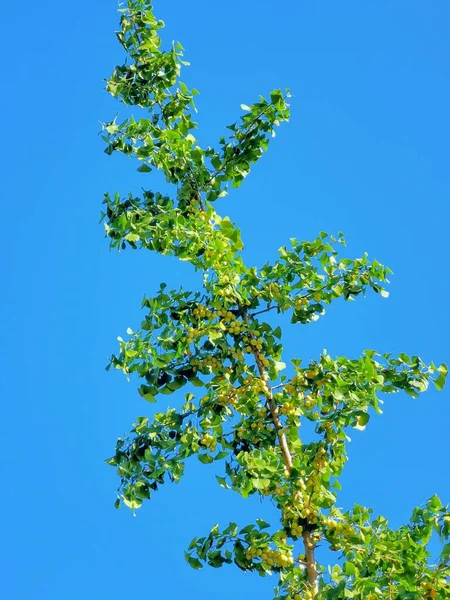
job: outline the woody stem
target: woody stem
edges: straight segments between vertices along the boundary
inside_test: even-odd
[[[264,384],[264,391],[279,441],[282,454],[286,469],[290,472],[293,465],[292,457],[284,431],[279,418],[279,412],[273,397],[273,393],[269,383],[269,379],[261,359],[261,353],[255,348],[252,350],[258,369],[260,377]],[[314,596],[318,593],[318,579],[319,573],[316,567],[315,554],[315,544],[310,531],[306,530],[303,535],[303,540],[305,551],[305,560],[308,582]]]

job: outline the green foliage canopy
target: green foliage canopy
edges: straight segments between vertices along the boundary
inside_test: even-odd
[[[179,79],[184,65],[182,44],[174,43],[169,50],[162,50],[159,31],[165,24],[154,16],[151,0],[128,0],[122,9],[118,39],[127,53],[127,62],[115,69],[106,86],[109,93],[123,103],[143,109],[145,117],[103,123],[106,153],[121,152],[140,161],[139,172],[161,171],[174,187],[173,197],[145,190],[141,197],[105,194],[103,220],[112,248],[148,249],[189,262],[204,275],[201,291],[168,290],[164,283],[154,297],[144,299],[145,316],[138,331],[128,330],[126,340],[119,338],[119,352],[111,358],[110,366],[140,378],[139,394],[150,403],[183,389],[183,405],[148,418],[140,417],[127,438],[118,440],[115,453],[107,462],[115,467],[121,480],[117,502],[136,510],[167,480],[177,481],[183,476],[185,461],[194,455],[204,464],[216,461],[221,468],[217,483],[245,497],[255,494],[272,499],[280,514],[276,528],[259,519],[243,528],[234,523],[221,530],[216,524],[206,536],[194,539],[185,554],[192,568],[235,563],[241,570],[277,575],[276,600],[321,599],[390,599],[449,598],[450,513],[436,496],[414,511],[409,524],[394,530],[383,517],[373,517],[370,509],[357,505],[345,513],[336,506],[340,475],[347,458],[348,429],[365,429],[372,413],[381,413],[382,395],[403,391],[415,398],[432,383],[442,390],[448,367],[424,364],[418,356],[380,354],[371,350],[356,359],[329,356],[326,352],[306,366],[298,357],[285,361],[281,328],[266,316],[289,312],[292,324],[307,324],[325,315],[325,307],[341,297],[348,301],[372,291],[385,297],[390,270],[368,256],[352,259],[340,256],[340,247],[346,245],[342,233],[332,237],[323,231],[310,243],[291,239],[291,246],[279,248],[279,258],[258,268],[243,262],[241,233],[233,222],[215,212],[215,202],[241,183],[266,150],[278,124],[289,120],[289,91],[275,90],[251,106],[241,105],[243,114],[214,147],[201,148],[193,133],[196,89],[190,89]],[[317,562],[316,552],[319,541],[337,553],[336,565],[327,570]],[[442,553],[433,560],[428,542],[435,531],[442,543]],[[309,444],[302,441],[299,427],[309,420],[316,436]]]

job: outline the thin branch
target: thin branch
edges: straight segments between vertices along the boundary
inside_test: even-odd
[[[270,386],[268,376],[263,364],[260,351],[255,348],[252,349],[261,379],[264,384],[267,401],[277,433],[286,469],[290,472],[293,466],[292,456],[289,447],[282,425],[280,421],[278,408],[274,400],[272,388]],[[313,538],[310,531],[306,529],[303,534],[303,539],[305,550],[305,559],[304,564],[307,571],[308,583],[315,597],[318,592],[318,582],[319,572],[317,569],[315,558],[315,549],[316,543]],[[245,319],[248,324],[248,317],[244,316]]]
[[[232,147],[236,148],[238,145],[242,144],[246,137],[252,132],[255,127],[255,123],[266,113],[269,108],[273,106],[271,103],[268,103],[266,107],[255,117],[249,125],[241,140],[238,140],[239,144]],[[225,169],[230,160],[225,158],[224,159],[220,167],[213,173],[208,181],[204,184],[203,189],[218,175]],[[242,132],[242,130],[238,129],[238,132]]]
[[[305,550],[306,566],[307,570],[308,582],[314,596],[318,593],[318,579],[319,573],[316,566],[315,557],[315,543],[312,538],[311,534],[307,529],[303,535],[303,539]]]
[[[272,390],[269,383],[269,379],[264,367],[260,351],[254,348],[252,350],[258,369],[260,377],[264,384],[265,391],[264,395],[266,396],[268,405],[277,434],[286,468],[290,471],[293,465],[292,458],[288,445],[283,426],[280,421],[279,416],[279,412],[273,397]],[[248,325],[248,318],[246,314],[244,318]]]
[[[268,307],[259,311],[252,313],[251,313],[250,317],[254,317],[261,314],[268,312],[275,309],[279,309],[281,307],[278,305],[273,305],[275,306]]]

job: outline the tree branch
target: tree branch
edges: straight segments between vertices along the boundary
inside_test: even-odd
[[[312,592],[315,597],[318,592],[318,579],[319,573],[316,566],[315,555],[315,543],[312,538],[310,531],[306,530],[303,535],[303,539],[305,550],[305,560],[307,572],[308,582]]]
[[[272,389],[269,383],[269,379],[263,364],[260,351],[255,348],[252,349],[261,379],[264,383],[265,393],[272,418],[274,424],[276,429],[286,469],[290,472],[293,466],[292,456],[282,425],[280,421],[278,408],[274,400]],[[303,535],[303,539],[305,550],[305,563],[308,581],[311,590],[315,596],[318,591],[318,583],[319,571],[317,570],[315,558],[315,543],[310,532],[307,528]],[[248,323],[248,317],[244,316],[247,323]]]
[[[255,348],[252,348],[252,352],[255,358],[260,377],[264,384],[265,394],[274,425],[276,429],[285,465],[288,471],[291,471],[293,465],[292,460],[292,456],[289,449],[286,437],[284,433],[282,425],[279,418],[279,412],[274,400],[272,390],[269,383],[269,379],[261,359],[261,352]],[[248,325],[249,320],[246,314],[244,318]]]

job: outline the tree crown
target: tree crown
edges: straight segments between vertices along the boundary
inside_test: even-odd
[[[365,429],[372,412],[380,413],[383,395],[403,391],[415,398],[433,382],[438,390],[444,386],[447,366],[426,365],[419,357],[367,351],[359,358],[331,357],[327,352],[304,366],[300,358],[285,359],[277,314],[289,313],[292,324],[307,324],[325,315],[325,307],[341,297],[348,301],[372,291],[385,297],[390,270],[375,260],[342,257],[343,235],[332,236],[322,231],[315,240],[302,242],[292,238],[290,246],[280,248],[278,258],[259,267],[244,264],[241,234],[235,223],[215,211],[215,202],[241,183],[266,150],[278,124],[289,120],[289,91],[275,90],[251,106],[241,105],[243,114],[214,147],[201,148],[193,133],[196,89],[190,89],[179,79],[184,66],[183,47],[178,43],[163,51],[159,32],[165,24],[154,16],[151,0],[128,0],[122,9],[118,39],[128,55],[125,64],[116,67],[106,86],[109,93],[123,103],[145,110],[145,117],[103,123],[106,153],[120,152],[140,160],[139,172],[159,169],[174,188],[174,197],[147,190],[140,196],[105,195],[104,225],[112,248],[145,248],[189,262],[204,275],[201,291],[170,290],[162,283],[156,295],[143,301],[146,313],[139,330],[127,330],[127,340],[119,338],[119,352],[111,357],[110,366],[141,378],[139,394],[150,403],[185,388],[182,405],[154,415],[153,419],[140,416],[127,437],[118,440],[114,456],[107,461],[116,468],[121,481],[117,502],[136,510],[166,481],[177,481],[183,476],[185,461],[194,455],[204,464],[216,461],[225,468],[217,478],[219,484],[245,497],[255,494],[270,498],[281,514],[277,528],[260,519],[243,527],[231,522],[224,530],[215,525],[207,535],[193,540],[185,555],[191,567],[200,568],[205,563],[215,567],[234,562],[241,570],[277,575],[276,600],[363,598],[407,599],[448,597],[450,513],[435,495],[413,511],[410,524],[391,530],[386,519],[359,505],[345,512],[337,507],[338,480],[347,458],[348,429]],[[334,567],[327,572],[316,557],[319,542],[340,554]],[[441,555],[433,562],[428,542],[435,531],[443,543]],[[307,444],[300,435],[300,424],[310,422],[315,436]]]

